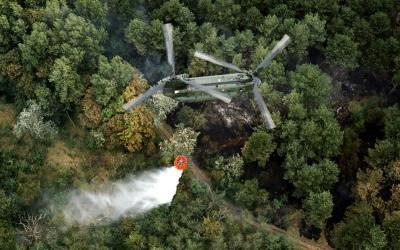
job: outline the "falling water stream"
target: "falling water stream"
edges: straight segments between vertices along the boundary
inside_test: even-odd
[[[96,191],[75,190],[70,192],[66,205],[61,208],[64,215],[66,222],[70,224],[87,224],[99,221],[111,221],[116,220],[122,217],[135,217],[161,205],[170,203],[174,197],[182,172],[173,167],[168,167],[149,171],[115,182],[104,185],[100,190]]]

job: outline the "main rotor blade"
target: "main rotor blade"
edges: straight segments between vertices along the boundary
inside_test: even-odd
[[[175,67],[174,58],[173,39],[173,28],[172,24],[168,23],[163,25],[163,29],[164,39],[167,55],[169,65],[172,67],[173,75],[175,75]]]
[[[156,85],[147,90],[147,91],[140,96],[123,105],[124,110],[127,111],[128,111],[134,108],[142,103],[151,96],[153,95],[164,88],[165,83],[161,83],[161,84]]]
[[[256,72],[260,69],[266,67],[282,50],[288,45],[290,41],[290,37],[289,36],[285,34],[282,38],[275,46],[272,50],[263,60],[257,67],[255,71]]]
[[[202,52],[196,51],[194,55],[196,57],[221,66],[231,69],[238,72],[245,72],[235,65],[232,64],[216,58],[210,55],[206,54]]]
[[[231,101],[231,97],[228,95],[218,91],[209,87],[204,86],[195,82],[196,81],[189,81],[182,79],[181,80],[187,84],[192,86],[212,96],[225,102],[226,103],[230,103]]]
[[[266,105],[260,93],[258,88],[258,84],[254,84],[253,91],[256,103],[261,113],[261,116],[265,124],[267,129],[272,129],[276,127],[276,126]]]

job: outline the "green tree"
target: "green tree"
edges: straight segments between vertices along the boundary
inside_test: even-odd
[[[194,20],[194,16],[190,9],[188,8],[178,0],[168,0],[170,1],[165,1],[160,7],[153,11],[152,15],[154,19],[164,20],[167,23],[173,22],[178,24],[183,25],[190,22]]]
[[[338,65],[348,70],[352,70],[358,67],[358,59],[360,55],[358,48],[358,44],[349,36],[340,34],[336,34],[332,39],[328,39],[328,44],[325,53],[327,62],[331,64]]]
[[[384,36],[390,34],[391,28],[391,23],[389,18],[387,14],[383,12],[379,11],[381,12],[377,12],[370,16],[369,21],[370,24],[376,36]]]
[[[368,44],[374,39],[374,33],[369,22],[364,18],[357,16],[352,22],[352,29],[354,32],[355,41],[360,45],[360,49]]]
[[[271,9],[271,14],[278,16],[284,19],[289,19],[295,17],[296,12],[295,11],[293,8],[293,7],[286,5],[288,4],[280,3],[282,4],[277,4],[272,8]]]
[[[330,217],[333,210],[333,205],[332,196],[329,192],[325,191],[320,193],[310,193],[304,202],[303,207],[305,219],[307,223],[321,229],[324,225],[325,221]]]
[[[129,24],[125,32],[125,36],[130,43],[133,44],[137,51],[140,55],[144,55],[146,52],[148,37],[148,28],[149,30],[148,24],[147,24],[143,21],[137,18],[134,18]]]
[[[304,122],[301,126],[299,136],[300,140],[304,146],[304,150],[305,154],[308,154],[310,158],[315,159],[320,159],[326,157],[332,157],[339,154],[343,139],[343,131],[341,131],[340,127],[332,112],[325,106],[320,107],[311,113],[311,119]]]
[[[366,160],[370,166],[380,169],[388,169],[396,160],[400,159],[400,135],[399,131],[400,125],[400,108],[396,105],[391,107],[390,107],[385,111],[384,122],[384,129],[385,135],[383,140],[378,140],[376,143],[374,148],[368,150],[368,155],[366,158]]]
[[[95,95],[95,99],[97,103],[106,106],[109,104],[110,100],[114,100],[118,96],[122,94],[122,92],[132,78],[134,71],[133,67],[127,62],[118,56],[114,57],[110,62],[103,56],[99,56],[99,63],[98,72],[91,76],[92,88]]]
[[[289,22],[291,21],[292,23],[289,28],[288,32],[290,37],[291,37],[291,43],[289,47],[288,46],[288,51],[291,56],[299,62],[303,61],[303,60],[308,54],[307,48],[310,46],[310,39],[311,33],[309,28],[307,24],[303,22],[301,22],[295,23],[293,19],[290,19]]]
[[[309,41],[310,39],[310,45],[313,46],[317,43],[321,43],[325,41],[326,39],[326,33],[325,26],[326,22],[325,20],[320,18],[321,17],[317,14],[306,14],[303,21],[306,24],[310,31],[310,36]]]
[[[125,241],[125,246],[129,247],[127,248],[138,249],[144,249],[146,245],[146,240],[145,236],[144,236],[139,233],[134,231],[130,233],[128,237]]]
[[[195,110],[190,107],[186,105],[185,105],[178,111],[177,116],[177,122],[193,128],[193,129],[197,131],[205,126],[207,120],[205,116],[202,112]]]
[[[214,179],[215,185],[220,189],[232,189],[243,173],[243,167],[244,163],[242,158],[237,154],[227,158],[219,156],[214,162],[212,173],[211,173]]]
[[[247,29],[253,30],[261,24],[263,20],[263,16],[260,11],[259,9],[254,6],[247,8],[246,12],[244,15],[243,21],[241,22],[241,26],[242,26]],[[242,5],[241,5],[242,7],[244,6]]]
[[[381,77],[389,79],[389,74],[394,68],[394,61],[396,57],[400,51],[400,43],[399,39],[398,39],[393,36],[387,38],[383,38],[381,36],[375,37],[368,46],[360,59],[361,63],[368,69],[374,72],[375,74],[379,74]],[[390,67],[385,66],[390,64]]]
[[[254,209],[258,206],[262,204],[265,205],[265,204],[268,200],[268,196],[269,196],[268,192],[262,189],[259,189],[258,185],[258,181],[255,179],[250,179],[252,180],[247,180],[242,184],[241,184],[238,192],[236,193],[234,198],[236,202],[244,206],[249,209]]]
[[[69,228],[65,233],[59,236],[59,242],[56,246],[60,244],[64,246],[69,249],[89,249],[93,248],[98,249],[108,249],[111,241],[110,227],[97,227],[91,226],[85,230],[78,226],[74,226]]]
[[[295,190],[294,195],[298,197],[306,196],[308,193],[313,192],[317,193],[325,190],[329,190],[338,180],[339,170],[334,162],[326,159],[316,164],[308,165],[301,162],[291,161],[286,162],[288,170],[285,174],[285,177],[291,180],[296,189]],[[301,163],[297,166],[295,165]]]
[[[54,86],[57,95],[61,103],[66,104],[77,103],[82,94],[84,87],[80,79],[79,75],[74,68],[74,67],[70,60],[65,57],[56,60],[51,70],[49,77],[49,81],[54,84]]]
[[[131,79],[127,84],[123,92],[118,94],[106,107],[102,108],[92,99],[93,97],[89,91],[88,95],[84,98],[83,108],[86,117],[89,121],[89,127],[94,128],[100,128],[107,141],[106,145],[110,148],[118,146],[124,146],[128,151],[133,152],[144,150],[148,154],[154,153],[155,149],[153,141],[155,136],[153,120],[153,116],[149,109],[142,104],[129,112],[125,112],[122,108],[123,103],[127,102],[144,92],[147,86],[147,81],[143,79],[139,72],[133,69]],[[131,65],[127,68],[131,69]]]
[[[273,135],[263,130],[259,129],[252,133],[252,134],[246,142],[243,148],[242,147],[242,152],[243,156],[246,161],[257,161],[260,166],[265,166],[271,154],[276,150],[277,144],[273,140]]]
[[[338,123],[334,118],[332,113],[325,107],[321,107],[312,113],[312,117],[307,120],[299,120],[297,125],[296,120],[288,120],[282,126],[281,139],[285,141],[278,150],[278,153],[285,156],[285,160],[283,165],[286,169],[285,178],[292,181],[296,188],[294,195],[302,197],[311,191],[316,192],[321,192],[330,188],[337,180],[339,171],[335,163],[328,159],[338,154],[342,143],[343,134]]]
[[[185,128],[182,126],[178,125],[177,129],[171,138],[165,140],[160,143],[160,149],[163,161],[165,162],[169,162],[179,155],[185,155],[186,157],[190,156],[193,152],[195,148],[197,141],[198,133],[194,131],[190,128]]]
[[[10,223],[6,221],[0,220],[0,244],[3,249],[16,249],[16,245],[14,229]]]
[[[128,42],[134,46],[137,51],[139,55],[144,56],[148,52],[153,52],[158,51],[165,50],[163,40],[162,22],[160,20],[156,19],[150,22],[149,24],[135,17],[129,24],[125,31],[125,36]],[[175,48],[178,41],[174,39]]]
[[[302,65],[297,68],[295,72],[291,72],[289,76],[291,85],[293,89],[291,93],[284,97],[284,102],[288,109],[288,119],[282,123],[280,137],[282,142],[278,149],[278,154],[284,157],[283,167],[286,169],[284,177],[291,182],[296,188],[293,194],[298,197],[306,197],[310,192],[319,193],[330,189],[337,180],[339,171],[335,163],[329,159],[339,154],[343,139],[343,133],[333,113],[326,107],[331,88],[329,76],[321,72],[317,66],[313,65]]]
[[[388,243],[388,248],[393,250],[398,249],[400,249],[400,236],[399,238],[400,232],[400,211],[396,211],[391,214],[386,215],[384,220],[383,223],[383,229],[387,237]]]
[[[273,85],[277,85],[286,83],[287,81],[285,73],[285,68],[283,64],[278,62],[274,60],[268,66],[261,70],[260,69],[259,75],[263,78],[266,83]]]
[[[47,23],[54,23],[56,19],[62,18],[66,18],[68,14],[72,12],[67,3],[65,0],[48,0],[50,1],[46,1],[46,4],[42,14],[43,14],[43,20]]]
[[[149,107],[150,109],[154,115],[154,120],[156,124],[157,124],[166,119],[168,114],[172,112],[177,106],[178,105],[178,101],[174,100],[174,99],[164,95],[162,93],[158,93],[154,95],[153,95],[149,102]]]
[[[26,31],[26,24],[23,18],[24,14],[23,7],[19,5],[17,1],[13,0],[1,0],[0,3],[0,53],[4,53],[8,51],[14,47],[22,38]]]
[[[56,55],[61,56],[65,56],[75,64],[80,64],[82,59],[84,68],[88,68],[87,66],[95,67],[99,56],[103,51],[103,44],[107,34],[103,28],[96,28],[93,24],[81,17],[71,13],[64,19],[59,18],[54,21],[52,30],[50,35],[54,42],[54,46],[53,49]]]
[[[304,64],[297,67],[295,71],[289,73],[289,81],[294,91],[295,91],[301,95],[301,102],[309,109],[316,108],[323,104],[327,104],[328,98],[330,94],[331,88],[331,78],[326,74],[321,71],[317,65],[308,64]]]
[[[240,21],[240,19],[236,17],[240,16],[241,6],[237,4],[232,0],[216,0],[213,4],[212,12],[207,13],[206,17],[208,17],[205,19],[211,20],[215,25],[220,26],[225,26],[225,28],[232,28],[237,27]]]
[[[335,246],[339,249],[385,249],[387,242],[385,234],[382,230],[379,225],[376,224],[375,219],[372,214],[373,210],[368,204],[362,202],[360,203],[356,203],[349,207],[346,211],[344,220],[335,226],[333,239]]]
[[[318,160],[335,156],[339,153],[343,138],[343,134],[337,121],[334,117],[332,112],[328,110],[325,106],[322,106],[310,113],[310,119],[297,121],[295,120],[289,120],[282,125],[281,139],[288,140],[280,146],[279,153],[300,154],[307,159]]]
[[[280,236],[272,236],[272,235],[268,233],[268,226],[262,225],[261,229],[257,230],[254,234],[249,235],[246,239],[244,243],[244,249],[254,249],[277,250],[293,250],[296,248],[290,244],[284,237]]]
[[[0,189],[0,220],[8,220],[14,213],[14,203],[15,201],[11,198],[7,196],[3,189]]]
[[[206,22],[199,27],[197,32],[199,37],[202,37],[201,43],[195,43],[195,49],[211,54],[220,58],[225,58],[221,51],[217,51],[218,43],[219,42],[217,29],[213,24]],[[208,64],[203,60],[193,57],[189,64],[188,69],[189,74],[194,76],[213,73],[221,72],[221,67],[210,64]]]
[[[307,1],[302,1],[299,5],[303,8],[305,12],[317,12],[321,15],[327,16],[329,15],[333,15],[333,16],[339,11],[340,7],[339,1],[337,0],[317,1],[319,0],[305,0]]]
[[[24,36],[22,44],[21,42],[18,46],[21,52],[21,56],[24,63],[24,65],[27,69],[31,69],[37,67],[41,63],[47,58],[48,49],[50,42],[47,35],[48,29],[47,25],[44,23],[38,22],[40,23],[34,23],[33,25],[31,34]]]
[[[90,21],[94,24],[99,27],[105,27],[107,26],[107,22],[108,8],[106,4],[99,0],[75,0],[74,3],[75,9],[75,13],[79,16],[83,17]]]
[[[280,21],[276,15],[269,15],[265,17],[262,22],[257,28],[259,32],[260,32],[262,36],[268,39],[274,32],[276,30],[280,23]]]

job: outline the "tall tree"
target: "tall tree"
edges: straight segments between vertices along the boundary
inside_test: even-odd
[[[108,14],[108,8],[106,4],[99,0],[77,0],[75,1],[74,2],[75,10],[74,10],[77,15],[85,18],[90,21],[98,27],[102,27],[104,28],[106,27],[108,22],[107,18]]]
[[[344,220],[335,226],[334,233],[334,242],[336,248],[343,249],[385,249],[387,242],[385,234],[380,227],[376,223],[372,213],[372,208],[367,203],[362,202],[354,204],[346,210],[345,216]]]
[[[160,148],[162,157],[164,162],[168,163],[172,161],[176,157],[179,155],[184,155],[187,157],[191,155],[194,151],[197,141],[198,133],[194,131],[190,128],[185,128],[182,126],[178,125],[177,129],[171,138],[167,139],[160,143]]]
[[[400,237],[399,239],[400,231],[400,211],[395,211],[391,214],[387,214],[383,222],[383,229],[387,237],[388,243],[388,248],[393,250],[395,249],[399,249],[400,247]]]
[[[49,81],[54,84],[55,91],[61,103],[66,104],[77,103],[82,95],[84,87],[76,70],[70,60],[65,57],[56,60],[51,70],[49,77]]]
[[[263,130],[259,129],[254,132],[249,138],[242,149],[242,153],[246,161],[257,161],[260,166],[265,166],[270,156],[275,150],[277,146],[273,139],[273,135]]]
[[[152,15],[154,19],[164,20],[166,23],[173,22],[182,25],[190,22],[194,20],[194,16],[190,9],[188,8],[178,0],[168,0],[170,1],[165,1],[160,7],[153,11]]]
[[[99,56],[99,61],[98,72],[91,77],[92,88],[95,95],[95,99],[97,103],[103,106],[107,106],[109,104],[110,100],[114,100],[117,96],[121,95],[122,92],[132,78],[134,71],[133,67],[128,63],[118,56],[114,57],[110,62],[103,56]]]
[[[23,7],[20,6],[17,1],[13,0],[9,1],[10,0],[1,0],[0,3],[0,53],[4,53],[14,48],[22,38],[26,31],[26,23],[23,18],[24,14]]]
[[[301,102],[309,109],[319,108],[318,107],[323,104],[327,104],[331,89],[331,78],[326,74],[321,71],[317,65],[308,64],[304,64],[297,67],[295,71],[289,73],[289,78],[290,84],[295,91],[301,95]]]
[[[325,221],[330,217],[333,209],[333,205],[332,196],[329,192],[325,191],[321,193],[310,193],[309,197],[305,200],[303,204],[303,208],[305,215],[305,219],[307,223],[321,229],[324,225]]]
[[[155,123],[157,124],[166,119],[168,114],[172,112],[178,105],[178,101],[177,101],[170,97],[166,96],[161,93],[156,93],[158,94],[153,95],[151,99],[149,101],[149,109],[152,111]]]
[[[325,52],[327,62],[332,64],[341,66],[345,69],[352,70],[358,67],[358,59],[360,55],[358,48],[358,43],[354,42],[352,38],[346,35],[336,34],[333,38],[328,40],[328,45]]]
[[[244,163],[242,158],[237,154],[225,159],[224,157],[220,156],[214,161],[213,169],[211,173],[214,179],[216,187],[222,190],[227,190],[232,189],[243,173],[243,167]]]
[[[26,134],[28,134],[32,136],[36,139],[42,140],[46,140],[53,139],[57,132],[55,124],[51,121],[45,121],[44,119],[46,114],[38,104],[34,101],[28,101],[28,107],[23,110],[19,115],[17,119],[17,122],[15,126],[13,131],[15,135],[19,138]]]

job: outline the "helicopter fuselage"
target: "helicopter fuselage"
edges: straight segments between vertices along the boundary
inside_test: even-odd
[[[242,92],[251,90],[253,85],[253,81],[252,76],[246,73],[234,73],[230,74],[226,74],[209,76],[188,78],[186,74],[178,75],[173,78],[164,79],[160,81],[167,80],[163,91],[164,95],[168,96],[177,100],[181,102],[200,102],[208,100],[213,100],[217,98],[215,98],[179,80],[183,78],[187,81],[196,81],[196,83],[212,88],[225,93],[232,97]]]

